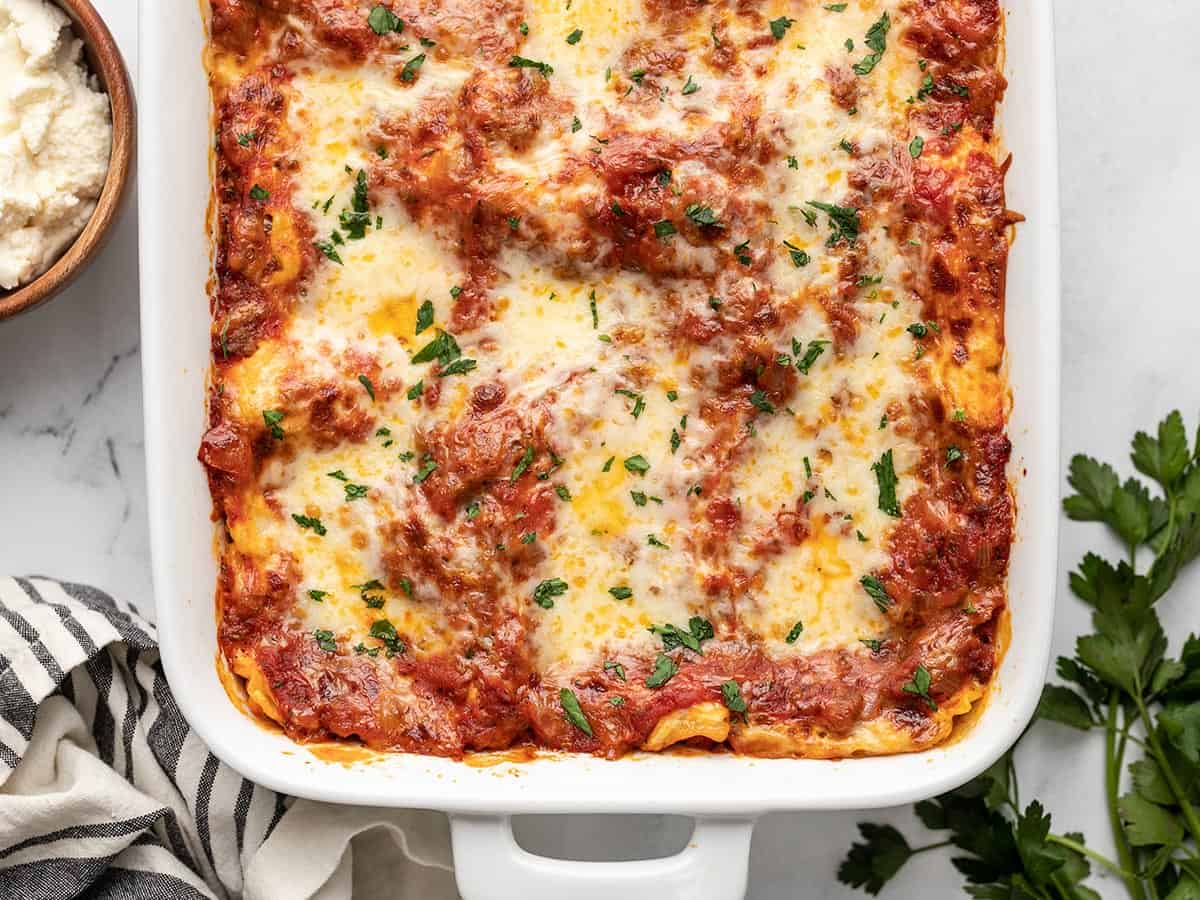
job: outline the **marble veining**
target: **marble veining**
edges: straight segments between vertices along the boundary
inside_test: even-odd
[[[1061,0],[1056,4],[1063,183],[1063,455],[1079,450],[1123,462],[1129,436],[1177,405],[1194,424],[1200,405],[1195,349],[1200,343],[1200,316],[1194,311],[1200,256],[1190,249],[1200,191],[1200,122],[1178,112],[1194,107],[1193,86],[1200,78],[1194,5],[1186,0],[1109,0],[1100,16],[1088,0]],[[84,278],[50,305],[0,326],[0,572],[45,574],[91,582],[151,609],[137,307],[136,217],[131,204],[113,240]],[[829,899],[859,896],[836,883],[835,868],[864,813],[768,815],[758,827],[752,858],[750,897],[754,900]],[[1027,737],[1018,758],[1023,799],[1042,798],[1060,829],[1083,830],[1098,848],[1107,850],[1099,778],[1100,743],[1047,724]],[[1086,612],[1065,590],[1066,574],[1085,550],[1101,546],[1097,528],[1068,524],[1063,530],[1055,650],[1064,654],[1087,625]],[[946,858],[918,857],[883,897],[936,898],[962,896]],[[565,823],[530,822],[522,833],[540,846],[570,853],[591,842],[586,819]],[[136,5],[126,0],[95,0],[133,64],[136,60]],[[909,809],[868,814],[922,838]],[[645,830],[647,844],[668,847],[679,841],[677,822]],[[1165,611],[1169,628],[1195,627],[1195,605],[1188,612],[1180,599]],[[1112,881],[1097,876],[1092,883],[1107,898],[1121,895]],[[1200,579],[1195,573],[1174,594],[1195,597]],[[1173,52],[1163,52],[1162,35],[1184,38]],[[1131,74],[1152,71],[1152,81]]]

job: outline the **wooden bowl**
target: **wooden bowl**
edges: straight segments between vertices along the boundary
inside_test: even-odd
[[[124,60],[109,30],[89,0],[51,0],[70,17],[76,34],[83,42],[86,62],[110,100],[113,130],[111,156],[107,176],[95,210],[84,229],[67,250],[45,273],[11,291],[0,290],[0,321],[32,308],[58,294],[82,272],[104,245],[126,194],[134,161],[136,142],[136,114],[133,94]]]

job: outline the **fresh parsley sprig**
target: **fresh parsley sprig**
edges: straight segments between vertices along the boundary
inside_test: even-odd
[[[1036,800],[1021,809],[1011,751],[989,771],[962,788],[916,806],[915,812],[928,829],[949,832],[949,840],[913,848],[894,827],[866,823],[838,872],[839,880],[875,895],[913,855],[950,844],[966,854],[951,861],[967,881],[967,894],[979,898],[1039,898],[1043,900],[1097,900],[1100,895],[1084,884],[1093,862],[1119,876],[1131,900],[1186,900],[1200,896],[1200,635],[1188,635],[1174,658],[1155,605],[1169,591],[1183,568],[1200,554],[1200,434],[1191,445],[1181,414],[1172,412],[1152,435],[1138,431],[1132,442],[1132,465],[1152,483],[1131,476],[1123,481],[1112,466],[1080,454],[1071,461],[1068,481],[1074,491],[1063,504],[1071,520],[1105,523],[1123,544],[1125,558],[1115,564],[1094,553],[1087,554],[1070,578],[1071,591],[1092,609],[1092,632],[1078,638],[1074,657],[1059,657],[1055,671],[1065,683],[1045,686],[1037,716],[1083,731],[1100,731],[1104,738],[1103,788],[1117,860],[1088,849],[1081,834],[1052,834],[1050,816]],[[1143,571],[1138,563],[1153,556]]]

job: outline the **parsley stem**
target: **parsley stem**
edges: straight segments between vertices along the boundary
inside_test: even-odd
[[[1131,873],[1134,869],[1132,852],[1119,815],[1118,799],[1125,744],[1124,739],[1117,748],[1117,718],[1119,707],[1119,693],[1113,689],[1110,693],[1105,734],[1105,781],[1108,812],[1111,830],[1120,863],[1120,868]],[[1131,874],[1121,875],[1132,900],[1147,900],[1139,878]]]
[[[1081,854],[1091,859],[1123,879],[1136,878],[1136,874],[1124,869],[1104,855],[1090,849],[1083,844],[1066,837],[1051,833],[1046,836],[1047,843],[1053,843]]]
[[[912,855],[914,855],[928,851],[939,849],[946,847],[951,846],[953,842],[949,840],[939,842],[912,849]]]
[[[1134,698],[1140,715],[1150,749],[1161,772],[1177,801],[1183,818],[1194,841],[1200,846],[1200,820],[1188,797],[1188,792],[1182,788],[1164,752],[1142,697],[1139,695]]]

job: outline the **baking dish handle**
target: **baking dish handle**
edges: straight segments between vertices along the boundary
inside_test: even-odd
[[[510,816],[450,815],[451,833],[457,883],[463,900],[573,900],[660,900],[667,897],[702,897],[706,900],[739,900],[745,896],[751,838],[754,825],[753,818],[696,818],[695,830],[685,849],[673,856],[651,860],[607,862],[586,862],[552,859],[531,854],[518,845],[513,835]]]

